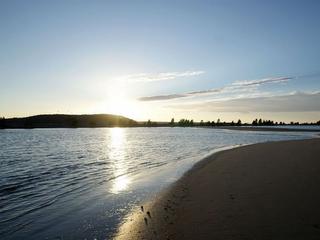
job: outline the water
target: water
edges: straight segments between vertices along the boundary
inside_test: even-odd
[[[290,139],[298,139],[311,137],[312,133],[291,133],[254,132],[193,128],[101,128],[97,129],[43,129],[21,130],[0,130],[0,239],[109,239],[115,233],[117,226],[130,209],[143,201],[177,179],[196,162],[213,151],[227,147],[260,142]]]

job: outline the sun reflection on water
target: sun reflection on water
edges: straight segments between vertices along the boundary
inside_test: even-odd
[[[127,175],[128,167],[125,160],[126,146],[126,136],[125,129],[121,128],[113,128],[111,129],[110,130],[110,137],[111,137],[109,157],[112,162],[113,166],[113,173],[115,178],[112,184],[110,191],[112,193],[117,194],[125,190],[127,190],[131,180]]]

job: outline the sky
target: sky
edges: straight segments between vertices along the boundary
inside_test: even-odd
[[[271,119],[277,121],[320,121],[320,1],[312,1],[236,1],[206,1],[202,0],[186,1],[138,1],[86,1],[82,0],[54,1],[29,1],[1,0],[0,5],[0,116],[15,117],[52,113],[78,114],[105,113],[119,114],[138,120],[169,121],[173,117],[177,120],[184,118],[208,121],[219,119],[226,121],[241,119],[246,123],[256,118]]]

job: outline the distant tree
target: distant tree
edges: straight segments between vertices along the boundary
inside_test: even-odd
[[[5,127],[5,118],[3,117],[1,118],[0,119],[0,129],[6,128]]]
[[[178,126],[184,127],[193,126],[194,122],[193,120],[184,119],[180,119],[178,123]]]
[[[220,124],[220,119],[218,117],[216,125],[219,126]]]
[[[148,118],[147,125],[149,128],[152,124],[151,120],[149,119]]]
[[[203,126],[204,124],[203,120],[200,121],[200,126]]]
[[[256,118],[254,121],[253,119],[252,125],[254,125],[254,126],[258,124],[258,120]]]
[[[274,122],[270,120],[263,120],[262,125],[269,126],[275,125],[274,124]]]
[[[239,119],[237,123],[237,124],[239,127],[242,123],[240,119]]]
[[[174,118],[172,118],[170,122],[170,125],[173,126],[174,126]]]
[[[262,122],[263,124],[261,117],[258,122],[258,125],[262,125]]]
[[[179,126],[185,127],[185,119],[180,119],[180,121],[178,123]]]
[[[318,125],[320,125],[320,120],[315,123]]]

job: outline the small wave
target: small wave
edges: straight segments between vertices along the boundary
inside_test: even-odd
[[[34,212],[38,210],[42,209],[51,205],[58,199],[54,198],[53,198],[37,206],[27,210],[23,211],[22,212],[15,215],[6,219],[0,220],[0,224],[13,221],[21,217]]]

